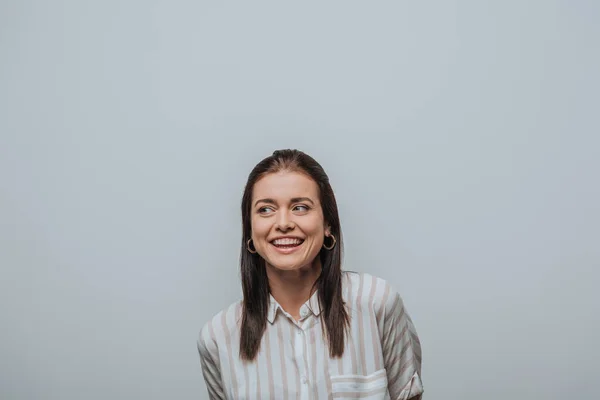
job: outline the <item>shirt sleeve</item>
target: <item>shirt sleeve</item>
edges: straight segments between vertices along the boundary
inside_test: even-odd
[[[221,376],[217,345],[213,335],[211,335],[211,321],[205,325],[200,333],[197,343],[197,345],[200,357],[203,376],[205,381],[210,400],[225,400]]]
[[[402,299],[397,292],[390,290],[390,295],[385,303],[383,338],[383,350],[384,360],[388,381],[388,389],[392,400],[407,400],[423,394],[423,389],[421,378],[421,345],[412,321],[405,308]]]

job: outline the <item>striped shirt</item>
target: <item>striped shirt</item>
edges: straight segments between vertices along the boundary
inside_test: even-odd
[[[198,340],[203,375],[211,399],[322,399],[410,399],[421,394],[423,390],[421,379],[421,347],[413,324],[398,293],[384,280],[367,274],[343,272],[343,297],[350,315],[350,327],[342,358],[331,358],[321,327],[319,303],[316,292],[300,309],[301,320],[297,321],[280,306],[271,295],[268,313],[268,322],[256,359],[251,362],[243,362],[239,356],[241,302],[235,303],[216,315],[202,328]]]

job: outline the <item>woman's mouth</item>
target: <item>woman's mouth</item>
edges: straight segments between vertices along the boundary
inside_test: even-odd
[[[276,239],[270,242],[272,245],[281,252],[288,253],[300,247],[304,240],[299,238],[279,238],[281,239]]]

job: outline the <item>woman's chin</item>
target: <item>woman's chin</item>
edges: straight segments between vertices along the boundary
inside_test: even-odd
[[[274,269],[284,271],[291,271],[296,270],[304,268],[303,267],[298,265],[292,264],[293,265],[287,264],[280,264],[276,263],[270,264],[269,262],[269,266]]]
[[[312,268],[312,263],[290,263],[272,262],[274,263],[267,262],[267,265],[273,269],[280,271],[289,271],[308,270]]]

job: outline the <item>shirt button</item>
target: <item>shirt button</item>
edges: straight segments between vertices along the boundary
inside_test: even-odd
[[[307,381],[306,377],[302,377],[301,381],[303,384],[307,384],[308,381]]]
[[[300,310],[300,314],[303,318],[307,316],[308,314],[308,309],[307,311],[306,306],[302,306]]]

